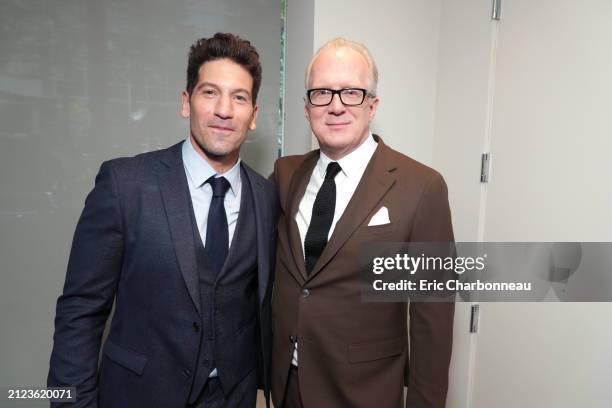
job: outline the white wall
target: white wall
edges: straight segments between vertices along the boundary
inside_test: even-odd
[[[491,5],[481,0],[444,0],[441,15],[436,106],[436,126],[433,147],[433,167],[444,174],[449,190],[455,236],[458,241],[479,241],[478,223],[481,207],[481,198],[487,185],[480,184],[480,156],[484,151],[489,139],[489,108],[493,90],[490,83],[491,71],[495,69],[493,34],[495,27],[490,18]]]
[[[437,49],[441,0],[381,0],[374,2],[367,0],[314,0],[314,50],[332,38],[341,36],[364,43],[369,48],[377,63],[379,71],[379,93],[381,101],[373,126],[373,131],[381,136],[386,144],[426,164],[432,163],[437,62]]]
[[[492,91],[490,83],[490,73],[494,68],[493,49],[495,45],[492,41],[494,26],[490,20],[491,4],[480,0],[443,0],[441,12],[438,60],[435,121],[436,125],[433,140],[433,167],[443,174],[448,185],[455,237],[456,241],[479,241],[479,220],[487,187],[479,181],[480,159],[489,138],[489,103]],[[470,406],[477,342],[477,336],[468,332],[471,316],[471,303],[456,303],[454,339],[447,408],[466,408]]]

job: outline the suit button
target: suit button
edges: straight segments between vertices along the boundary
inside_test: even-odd
[[[195,333],[196,331],[196,333],[200,331],[200,327],[197,322],[193,322],[193,329]]]
[[[182,374],[187,378],[191,377],[191,371],[187,369],[186,369],[184,370],[183,370]]]
[[[305,288],[303,289],[302,290],[302,295],[303,297],[307,297],[311,294],[310,293],[309,289]]]

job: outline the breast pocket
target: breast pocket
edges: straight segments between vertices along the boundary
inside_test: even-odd
[[[388,240],[392,240],[396,238],[396,232],[398,228],[398,223],[391,222],[387,224],[371,226],[363,226],[359,228],[356,232],[356,237],[361,239],[372,238],[382,238]]]

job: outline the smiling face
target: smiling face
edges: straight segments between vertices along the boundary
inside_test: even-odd
[[[198,153],[203,157],[220,173],[229,170],[237,161],[241,145],[246,138],[247,132],[255,129],[258,106],[253,104],[252,94],[253,80],[249,72],[240,65],[228,59],[217,59],[205,63],[200,67],[198,80],[191,94],[183,90],[181,116],[190,119],[190,136],[192,144]]]
[[[354,150],[365,141],[369,134],[370,123],[375,115],[380,98],[367,96],[362,104],[358,106],[344,106],[340,100],[339,95],[335,95],[329,106],[312,106],[306,99],[305,114],[318,141],[322,152],[334,160],[338,160]],[[371,92],[372,80],[366,59],[352,48],[344,47],[328,48],[320,53],[312,64],[308,79],[308,88],[327,88],[335,90],[345,88],[364,88]]]

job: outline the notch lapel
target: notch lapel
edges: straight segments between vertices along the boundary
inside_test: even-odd
[[[295,218],[298,211],[300,202],[303,196],[315,166],[319,157],[319,151],[317,150],[308,156],[302,163],[295,172],[291,180],[290,188],[288,190],[288,206],[287,235],[289,239],[289,243],[295,264],[300,275],[294,277],[300,281],[304,281],[308,279],[308,275],[305,268],[304,255],[298,227]],[[292,271],[294,269],[288,268]]]
[[[170,148],[161,160],[161,164],[158,169],[158,181],[164,207],[179,267],[192,301],[197,312],[201,315],[198,273],[196,261],[196,251],[190,212],[190,196],[181,154],[182,142]]]
[[[379,145],[366,168],[360,181],[343,214],[338,221],[328,243],[307,279],[309,280],[318,274],[321,270],[343,246],[353,233],[364,221],[368,215],[378,204],[395,182],[395,177],[392,171],[397,167],[386,153],[387,147],[383,144],[381,139],[377,138]]]
[[[257,261],[258,269],[258,286],[259,304],[263,304],[270,277],[270,261],[269,257],[270,251],[270,240],[268,234],[271,229],[270,209],[267,204],[268,202],[262,181],[257,178],[251,176],[252,169],[241,161],[241,176],[245,175],[242,187],[242,195],[249,191],[252,193],[253,204],[256,222]],[[250,190],[246,192],[245,187]]]

